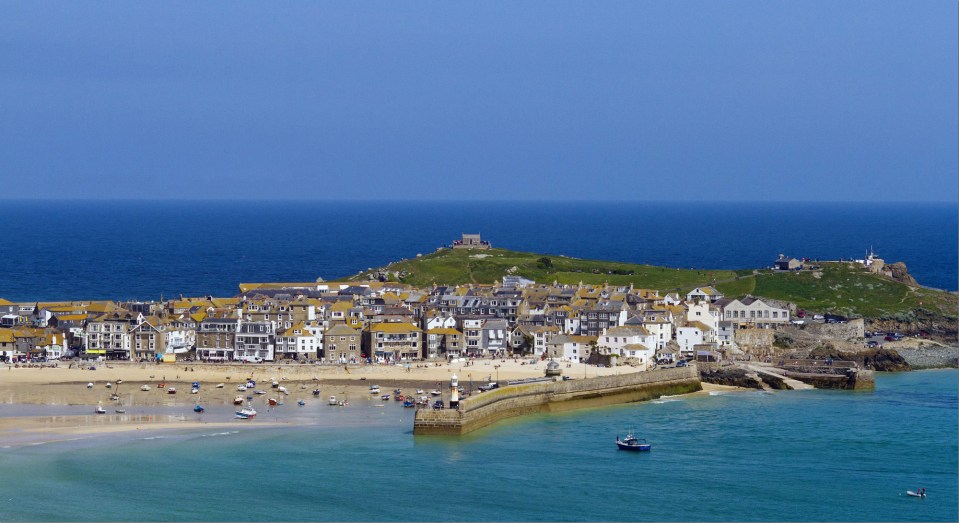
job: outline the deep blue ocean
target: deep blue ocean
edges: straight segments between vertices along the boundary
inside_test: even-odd
[[[331,408],[309,398],[306,406],[284,405],[270,411],[258,404],[260,415],[253,421],[232,420],[231,405],[209,406],[204,420],[230,422],[232,427],[163,432],[106,434],[38,445],[0,446],[0,470],[4,484],[0,505],[0,521],[442,521],[957,521],[959,504],[956,369],[877,375],[875,391],[837,391],[729,392],[715,395],[676,397],[620,406],[514,418],[459,438],[412,436],[412,411],[392,402],[377,408],[374,401],[359,399],[346,408]],[[653,445],[649,454],[617,451],[613,438],[631,428]],[[82,413],[91,416],[89,407],[50,407],[48,414]],[[196,418],[187,403],[166,412]],[[906,497],[905,491],[926,487],[926,499]],[[0,415],[17,415],[18,409],[5,405]],[[296,422],[280,426],[263,426],[268,422]]]
[[[778,254],[825,259],[862,258],[870,247],[888,262],[903,261],[922,285],[956,291],[959,262],[959,212],[955,203],[670,203],[375,201],[335,202],[271,201],[0,201],[0,297],[14,301],[77,299],[154,299],[179,295],[235,295],[241,282],[331,280],[422,253],[426,254],[468,232],[477,232],[499,248],[679,267],[731,269],[769,266]]]

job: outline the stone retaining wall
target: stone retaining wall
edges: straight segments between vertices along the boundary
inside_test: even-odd
[[[533,383],[507,386],[464,399],[457,410],[449,409],[440,410],[422,409],[417,411],[414,423],[414,434],[461,435],[510,417],[541,412],[555,412],[647,400],[666,395],[679,394],[702,390],[696,366],[684,367],[575,380]]]

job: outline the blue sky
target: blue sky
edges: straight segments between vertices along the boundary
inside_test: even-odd
[[[957,113],[957,1],[634,1],[586,2],[3,2],[0,12],[0,198],[171,198],[729,200],[957,200]]]

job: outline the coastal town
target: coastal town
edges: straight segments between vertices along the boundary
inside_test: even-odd
[[[467,358],[521,356],[603,366],[629,366],[638,371],[695,360],[705,362],[775,358],[775,332],[806,327],[805,323],[840,324],[844,338],[864,340],[863,321],[847,323],[846,318],[807,314],[793,304],[749,296],[731,299],[712,286],[697,287],[682,293],[615,285],[543,283],[508,274],[495,284],[435,285],[425,289],[393,281],[242,283],[235,297],[201,296],[152,301],[79,301],[15,303],[0,299],[0,361],[10,363],[45,362],[68,359],[170,363],[182,362],[235,363],[281,362],[324,365],[403,364],[414,362],[447,362]],[[465,234],[446,248],[484,251],[491,246],[477,235]],[[772,265],[777,271],[801,270],[803,261],[780,255]],[[883,261],[870,255],[859,263],[880,268]]]

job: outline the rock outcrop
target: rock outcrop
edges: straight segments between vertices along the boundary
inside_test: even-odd
[[[862,368],[880,371],[903,371],[912,370],[904,358],[894,350],[886,349],[867,349],[855,352],[846,352],[837,350],[828,345],[823,346],[812,349],[809,354],[809,359],[824,359],[831,358],[835,360],[856,361]]]

